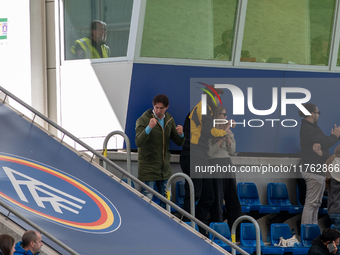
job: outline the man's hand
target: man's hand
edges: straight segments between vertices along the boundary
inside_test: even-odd
[[[322,150],[321,149],[321,144],[317,143],[316,142],[313,146],[313,151],[319,155],[320,156],[324,155],[323,154]]]
[[[176,129],[179,135],[182,135],[183,133],[183,127],[181,125],[177,125]]]
[[[331,130],[331,134],[336,136],[338,139],[340,135],[340,125],[338,128],[336,124],[335,123],[334,127],[335,128]]]
[[[149,122],[149,126],[151,129],[157,125],[157,120],[155,118],[151,118]]]

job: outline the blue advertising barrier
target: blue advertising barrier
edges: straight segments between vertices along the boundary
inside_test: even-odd
[[[80,254],[163,254],[223,254],[223,253],[177,222],[148,202],[105,173],[51,136],[3,104],[0,105],[0,199]],[[63,254],[67,254],[61,248],[53,247]],[[11,220],[18,221],[15,216],[10,215]]]

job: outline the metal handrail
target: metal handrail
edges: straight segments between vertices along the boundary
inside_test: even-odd
[[[107,135],[104,141],[103,146],[103,157],[104,155],[107,159],[107,148],[108,142],[109,140],[112,136],[117,134],[122,136],[124,139],[126,144],[127,158],[127,172],[131,174],[131,148],[130,141],[128,137],[124,132],[120,131],[116,130],[118,131],[113,131]],[[127,181],[128,185],[132,186],[131,183],[131,179],[127,177]],[[103,165],[103,167],[108,170],[107,168],[107,164],[104,160]]]
[[[67,131],[63,128],[27,104],[12,94],[2,87],[0,85],[0,90],[6,95],[3,101],[4,104],[8,95],[14,100],[29,110],[37,116],[38,116],[45,121],[55,128],[63,133],[93,154],[90,162],[92,162],[93,156],[97,156],[97,157],[113,167],[120,172],[142,187],[147,190],[162,201],[174,208],[177,211],[186,217],[190,220],[195,222],[199,226],[203,229],[209,232],[241,253],[245,255],[250,255],[235,244],[231,242],[220,234],[206,225],[202,222],[163,196],[131,174],[126,172],[126,170],[122,168],[113,162],[102,155]],[[142,194],[141,197],[145,197]],[[153,201],[150,199],[150,203]]]
[[[0,200],[0,206],[1,206],[16,216],[29,225],[45,236],[49,238],[52,241],[64,249],[69,252],[73,255],[79,255],[79,253],[78,253],[68,246],[53,236],[33,222],[16,211],[9,206],[7,204]]]
[[[194,189],[194,185],[191,179],[187,174],[183,173],[175,173],[169,178],[166,187],[166,191],[167,197],[170,201],[171,197],[171,185],[173,180],[178,177],[182,177],[185,178],[189,185],[190,195],[190,204],[191,214],[194,218],[195,216],[195,206]],[[166,208],[168,212],[171,212],[171,209],[169,205],[167,203]],[[191,221],[191,227],[195,229],[195,225],[194,221]]]
[[[236,219],[233,225],[232,226],[231,232],[232,242],[236,242],[236,229],[239,223],[244,220],[248,220],[252,222],[254,224],[256,233],[256,253],[257,255],[261,255],[260,229],[258,222],[252,217],[247,215],[243,215]],[[236,252],[233,248],[232,251],[232,255],[236,255]]]

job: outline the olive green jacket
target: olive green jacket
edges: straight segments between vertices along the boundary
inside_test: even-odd
[[[181,138],[177,131],[175,122],[172,116],[167,112],[165,113],[164,126],[164,130],[158,121],[157,125],[151,130],[149,135],[145,133],[145,128],[148,126],[150,119],[154,117],[152,109],[148,109],[136,122],[136,133],[135,142],[138,148],[138,178],[142,181],[166,180],[171,176],[170,163],[170,154],[169,147],[170,139],[179,146],[182,146],[185,140],[185,137]]]

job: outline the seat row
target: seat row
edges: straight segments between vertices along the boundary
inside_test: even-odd
[[[291,203],[286,185],[283,183],[267,183],[267,205],[263,205],[260,201],[257,189],[255,183],[249,182],[239,182],[237,186],[237,191],[238,195],[242,208],[243,212],[257,211],[260,213],[273,213],[286,212],[294,214],[302,213],[303,209],[303,205],[299,201],[299,190],[298,185],[296,191],[298,204],[294,205]],[[323,214],[327,214],[327,208],[320,208],[319,213]]]
[[[258,191],[255,183],[249,182],[239,182],[237,185],[237,192],[238,196],[242,209],[242,213],[248,213],[254,211],[265,214],[272,213],[289,212],[287,213],[295,214],[302,213],[303,207],[299,201],[299,190],[298,185],[296,191],[298,204],[296,205],[291,204],[289,197],[287,188],[284,183],[267,183],[267,205],[262,204],[260,201]],[[185,193],[185,181],[176,181],[176,204],[182,208],[184,203]],[[320,214],[327,214],[327,208],[320,208],[319,211]],[[159,199],[154,196],[153,201],[159,204]],[[155,184],[154,188],[157,192],[157,187]],[[176,211],[172,207],[172,212]]]
[[[293,205],[290,201],[288,191],[286,185],[283,183],[267,183],[267,205],[262,204],[260,201],[258,191],[255,183],[249,182],[239,182],[237,185],[237,192],[240,203],[242,208],[242,212],[247,213],[252,211],[256,211],[260,213],[275,213],[286,212],[294,214],[302,213],[303,207],[299,201],[299,190],[297,185],[297,192],[296,190],[298,205]],[[184,203],[185,191],[184,184],[185,186],[185,181],[177,181],[176,184],[176,202],[178,206],[182,207]],[[327,214],[327,208],[320,208],[319,213],[323,214]]]
[[[301,225],[301,242],[297,244],[293,247],[284,247],[278,246],[281,237],[285,239],[289,239],[293,236],[290,229],[289,225],[284,223],[275,223],[271,225],[270,232],[270,245],[265,245],[262,240],[262,236],[260,232],[260,238],[261,254],[282,254],[286,253],[299,254],[307,254],[309,249],[311,245],[311,241],[315,239],[321,233],[320,229],[318,225],[310,224],[305,224]],[[253,223],[241,223],[240,232],[240,247],[250,254],[256,252],[256,232],[255,227]],[[215,222],[210,223],[210,227],[227,239],[231,241],[231,235],[229,226],[227,223]],[[228,251],[231,251],[231,247],[219,239],[215,237],[210,233],[209,236],[210,239],[221,247]]]

